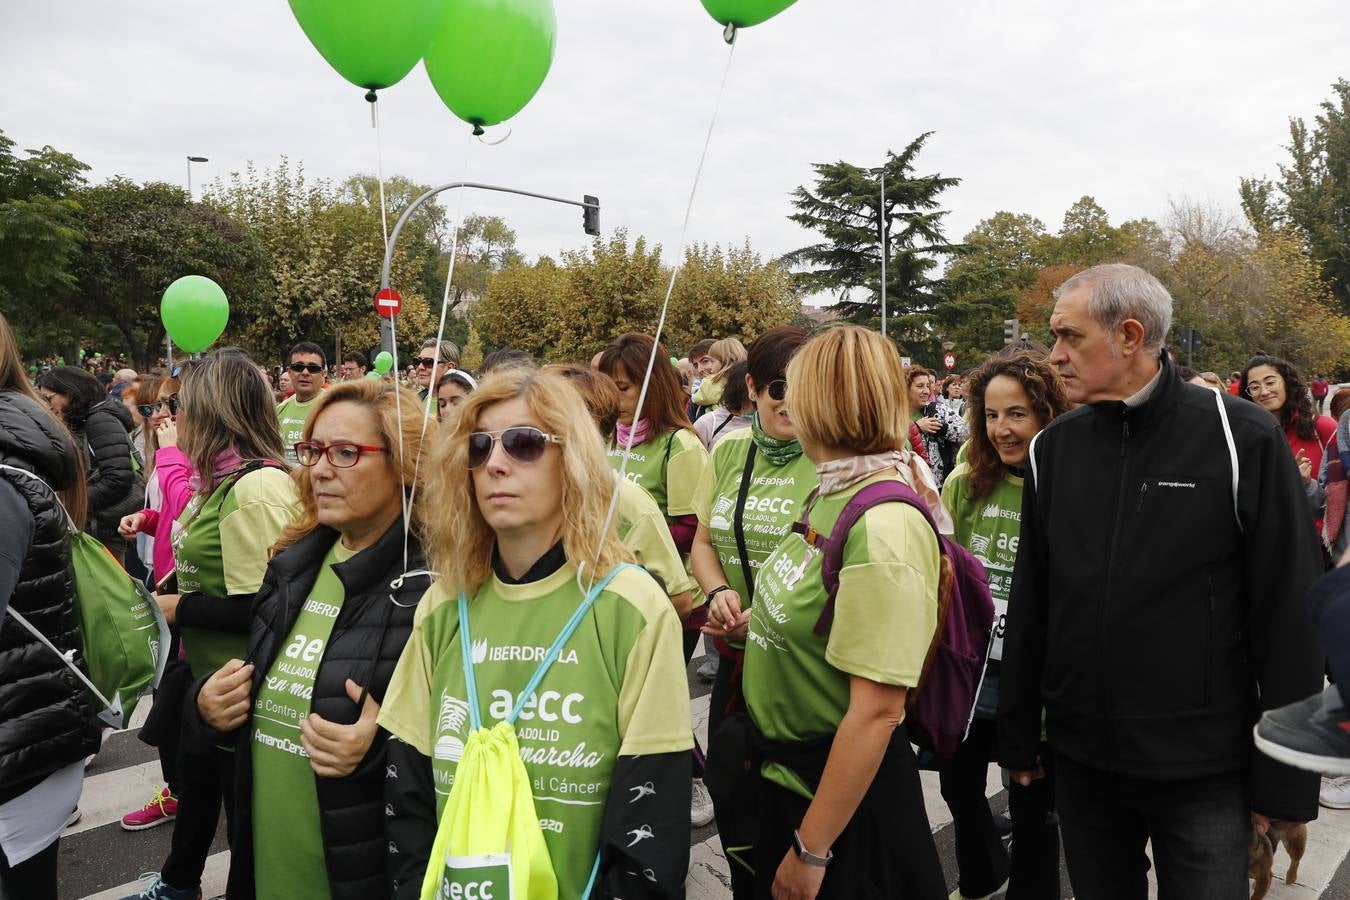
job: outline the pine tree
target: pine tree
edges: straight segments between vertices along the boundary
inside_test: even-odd
[[[881,249],[884,239],[888,249],[886,288],[888,331],[904,342],[930,342],[933,335],[928,321],[940,282],[932,276],[941,258],[960,249],[945,239],[942,222],[948,211],[939,208],[939,196],[961,180],[936,174],[917,175],[915,161],[932,132],[919,135],[898,155],[889,151],[883,168],[867,169],[842,161],[814,165],[817,178],[814,190],[799,186],[791,195],[796,212],[788,218],[824,237],[822,241],[787,254],[782,261],[794,267],[795,284],[805,293],[829,292],[836,300],[832,308],[851,321],[876,326],[881,322]],[[881,206],[882,170],[885,174],[885,207]]]

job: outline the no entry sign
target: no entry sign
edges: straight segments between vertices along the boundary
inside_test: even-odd
[[[944,357],[944,364],[947,370],[950,371],[955,368],[956,358],[952,353],[947,353]]]
[[[375,297],[375,305],[377,313],[386,318],[391,318],[401,310],[401,296],[390,287],[379,291]]]

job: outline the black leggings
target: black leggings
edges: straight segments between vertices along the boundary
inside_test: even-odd
[[[48,847],[21,863],[11,867],[0,849],[0,900],[57,900],[57,869],[59,836]]]

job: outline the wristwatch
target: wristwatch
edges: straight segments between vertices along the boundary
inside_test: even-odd
[[[710,602],[714,599],[717,594],[723,591],[730,590],[730,586],[725,584],[715,588],[706,594],[706,598]]]
[[[826,867],[833,860],[833,852],[828,850],[826,856],[818,856],[806,849],[797,830],[794,830],[793,835],[794,848],[800,860],[809,866]]]

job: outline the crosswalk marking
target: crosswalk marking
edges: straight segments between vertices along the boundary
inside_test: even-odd
[[[74,867],[62,868],[63,896],[81,896],[88,900],[113,900],[140,892],[149,882],[132,877],[138,872],[150,872],[161,866],[171,826],[133,834],[121,831],[118,821],[123,814],[142,805],[160,783],[159,765],[150,749],[135,744],[135,734],[117,735],[115,760],[135,756],[135,761],[111,770],[99,771],[97,762],[86,779],[81,804],[83,819],[63,835],[63,853],[69,842],[70,849],[99,846],[99,857],[123,847],[128,856],[122,869],[109,870],[101,880],[98,859],[79,859],[85,871],[77,874]],[[1281,879],[1289,861],[1282,848],[1277,855],[1274,883],[1268,896],[1272,900],[1350,900],[1344,882],[1350,882],[1350,810],[1322,810],[1319,819],[1309,826],[1309,844],[1296,885],[1285,885]],[[686,886],[688,900],[730,900],[729,870],[716,835],[703,830],[691,844],[691,860]],[[921,778],[930,824],[941,846],[950,847],[951,816],[940,796],[937,773],[924,771]],[[228,874],[229,852],[215,852],[208,857],[202,885],[205,899],[223,895]],[[695,731],[702,746],[707,747],[707,725],[710,697],[706,691],[690,702]],[[1003,791],[998,767],[990,766],[987,790],[991,797]],[[144,722],[149,705],[143,702],[134,712],[131,725],[138,727]],[[88,882],[75,889],[64,886],[67,878]],[[950,849],[943,850],[945,866],[951,866]],[[1156,897],[1156,888],[1150,885],[1150,897]]]

